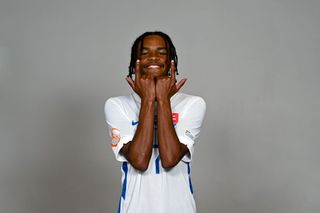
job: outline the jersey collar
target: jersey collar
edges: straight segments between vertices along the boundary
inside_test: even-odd
[[[132,95],[134,100],[135,100],[136,103],[141,104],[141,98],[140,97],[137,93],[133,92],[130,94]],[[170,99],[171,104],[173,100],[177,97],[178,93],[179,92],[175,93]]]

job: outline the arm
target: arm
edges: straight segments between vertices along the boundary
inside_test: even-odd
[[[130,143],[125,144],[120,151],[125,157],[133,167],[141,171],[145,171],[148,167],[149,161],[152,153],[153,135],[154,113],[154,101],[142,100],[141,105],[139,117],[139,123],[133,139]]]
[[[154,122],[155,89],[155,83],[153,78],[141,77],[140,74],[140,64],[138,59],[135,67],[136,75],[134,80],[128,77],[127,80],[132,89],[141,97],[141,104],[139,116],[139,123],[136,131],[132,141],[123,146],[120,151],[125,157],[133,167],[141,171],[145,171],[148,167],[152,152]]]
[[[183,79],[176,85],[175,70],[175,66],[174,61],[171,61],[171,74],[169,78],[168,76],[161,78],[157,79],[156,86],[156,95],[158,103],[158,137],[159,149],[161,161],[163,167],[168,169],[174,167],[181,159],[184,155],[188,153],[188,149],[186,145],[180,143],[173,125],[172,118],[172,113],[171,109],[170,98],[183,86],[187,79]]]
[[[172,115],[170,103],[170,100],[162,100],[158,102],[158,129],[159,149],[160,155],[163,168],[169,169],[173,167],[181,160],[183,156],[189,152],[187,146],[181,143],[178,138],[172,122]]]

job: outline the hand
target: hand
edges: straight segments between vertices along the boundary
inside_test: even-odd
[[[180,89],[185,83],[187,79],[185,78],[179,81],[176,85],[175,64],[173,60],[171,61],[170,76],[166,76],[158,77],[156,80],[156,96],[157,100],[170,100],[170,99],[174,94],[180,90]]]
[[[131,88],[139,95],[141,99],[150,100],[150,101],[154,101],[156,97],[155,88],[155,79],[147,76],[145,75],[141,76],[140,69],[140,62],[139,58],[136,62],[135,73],[135,80],[134,80],[130,77],[126,77],[126,79]]]

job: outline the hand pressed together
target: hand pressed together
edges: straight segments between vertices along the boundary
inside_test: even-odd
[[[150,101],[154,101],[156,97],[155,90],[155,79],[147,76],[145,75],[141,75],[140,70],[140,62],[141,61],[137,60],[135,70],[135,80],[131,79],[133,78],[127,77],[126,79],[131,88],[139,95],[141,99],[149,100]]]
[[[171,97],[180,90],[180,89],[185,83],[187,79],[185,78],[179,81],[180,82],[176,84],[176,79],[175,70],[176,70],[174,61],[173,60],[171,61],[170,76],[161,76],[156,79],[156,97],[158,101],[163,100],[170,100]]]
[[[171,97],[180,90],[180,89],[185,83],[187,79],[185,78],[176,83],[176,79],[175,70],[176,70],[174,60],[171,61],[170,76],[164,75],[166,76],[161,76],[157,77],[145,75],[141,75],[140,68],[140,62],[141,61],[137,60],[135,72],[135,80],[129,77],[126,78],[127,81],[131,88],[139,95],[141,99],[145,99],[147,100],[154,101],[155,99],[159,101],[164,100],[170,100]]]

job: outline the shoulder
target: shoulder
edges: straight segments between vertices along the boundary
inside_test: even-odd
[[[133,104],[134,102],[132,95],[128,95],[126,96],[121,96],[111,97],[106,100],[104,106],[105,110],[116,107],[116,108],[120,108],[127,107]]]
[[[124,103],[132,101],[132,96],[130,95],[126,95],[128,96],[121,96],[111,97],[107,99],[105,103],[107,104],[108,103]]]
[[[201,97],[200,96],[192,95],[184,93],[182,93],[178,92],[174,97],[173,101],[177,104],[182,105],[186,106],[184,107],[188,107],[190,106],[195,107],[206,108],[206,104],[205,100]]]

